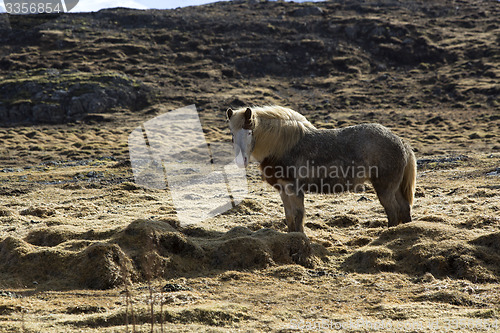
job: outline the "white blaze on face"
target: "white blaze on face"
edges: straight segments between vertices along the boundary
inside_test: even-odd
[[[234,150],[236,158],[235,159],[237,165],[242,168],[247,166],[249,161],[252,148],[253,134],[253,130],[243,129],[239,129],[234,135]]]

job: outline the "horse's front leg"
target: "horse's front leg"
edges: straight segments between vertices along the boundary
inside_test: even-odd
[[[293,214],[293,226],[294,226],[293,230],[289,230],[289,232],[304,232],[304,219],[305,215],[304,204],[304,193],[297,193],[290,196],[289,195],[289,199],[291,203],[291,207]]]
[[[304,196],[303,192],[297,190],[293,184],[288,182],[280,182],[281,187],[279,188],[281,198],[283,202],[288,229],[288,232],[304,232],[304,228],[303,226],[305,213],[304,208]]]
[[[284,190],[280,190],[280,195],[283,203],[285,214],[286,222],[288,229],[289,233],[293,228],[294,230],[294,222],[293,214],[291,206],[291,201],[289,197]]]

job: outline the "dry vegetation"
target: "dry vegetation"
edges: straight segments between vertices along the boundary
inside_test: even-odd
[[[310,5],[274,2],[220,4],[170,11],[109,10],[93,14],[65,15],[42,22],[40,18],[10,19],[11,31],[4,23],[0,61],[0,183],[0,329],[7,332],[150,331],[152,319],[155,331],[182,332],[268,331],[295,332],[293,324],[326,320],[347,332],[377,331],[368,325],[391,324],[385,331],[430,332],[496,332],[500,323],[500,108],[498,101],[500,11],[496,1],[390,2],[332,2],[316,4],[322,11]],[[328,196],[306,196],[306,235],[285,233],[284,213],[278,194],[261,182],[256,164],[248,170],[249,196],[236,208],[196,226],[179,226],[169,192],[136,186],[128,157],[127,137],[134,128],[157,115],[194,102],[198,107],[208,142],[230,142],[223,112],[227,106],[273,103],[294,107],[320,128],[337,127],[366,122],[380,122],[413,144],[418,160],[417,196],[413,212],[414,222],[388,229],[384,212],[373,191]],[[83,102],[81,111],[52,124],[40,123],[36,103],[56,104],[45,110],[65,115],[71,97],[112,99],[132,91],[142,96],[134,105],[104,103],[96,109]],[[113,72],[126,75],[123,86],[107,84]],[[33,86],[48,90],[43,96],[31,97]],[[59,100],[51,90],[68,90]],[[76,79],[84,89],[73,86]]]

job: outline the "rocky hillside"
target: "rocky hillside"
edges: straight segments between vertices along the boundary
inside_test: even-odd
[[[37,122],[59,123],[75,121],[89,116],[103,120],[103,114],[128,110],[135,112],[157,103],[173,108],[194,103],[206,113],[244,104],[278,103],[292,106],[302,111],[332,112],[340,110],[404,108],[409,109],[499,109],[500,44],[500,7],[497,1],[388,1],[342,1],[338,0],[311,4],[263,1],[233,1],[166,11],[115,9],[91,13],[25,17],[0,15],[0,123]]]

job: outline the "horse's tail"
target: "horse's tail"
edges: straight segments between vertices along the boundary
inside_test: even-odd
[[[409,157],[407,163],[405,167],[402,181],[400,184],[400,190],[404,197],[408,202],[411,206],[413,204],[416,182],[416,159],[414,154],[410,147],[408,147]]]

